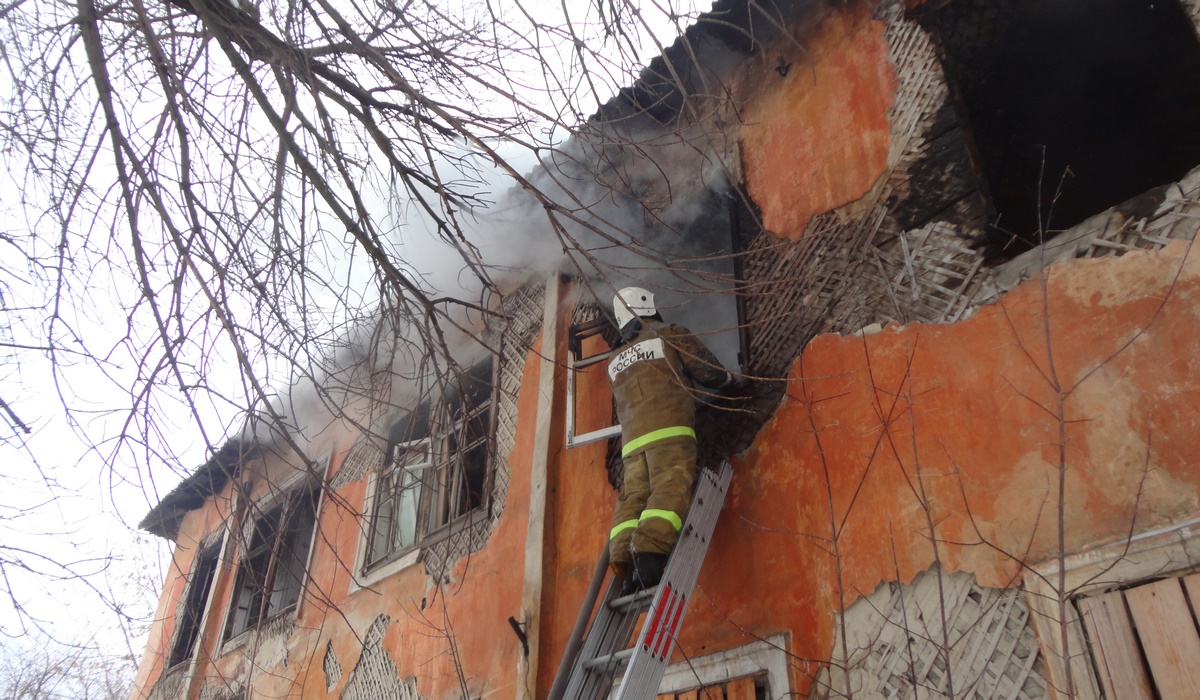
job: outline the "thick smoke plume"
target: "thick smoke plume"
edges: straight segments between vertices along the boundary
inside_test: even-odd
[[[506,285],[561,271],[583,279],[590,293],[607,309],[616,291],[630,284],[654,290],[665,319],[684,324],[700,334],[729,368],[737,368],[736,310],[731,293],[734,283],[732,213],[737,204],[729,184],[726,148],[698,127],[679,131],[645,128],[620,134],[611,128],[592,127],[540,162],[529,179],[563,211],[548,211],[544,202],[524,190],[510,189],[498,205],[479,219],[478,241],[488,260],[507,271]]]
[[[418,405],[454,384],[460,368],[467,368],[484,356],[495,337],[487,333],[490,315],[501,295],[561,271],[582,281],[581,302],[591,296],[609,313],[613,293],[631,284],[652,289],[665,320],[686,325],[700,336],[727,368],[738,369],[738,341],[731,222],[735,194],[731,191],[726,145],[698,127],[679,131],[650,127],[623,130],[593,125],[532,165],[526,179],[535,191],[514,184],[503,191],[492,206],[453,212],[480,264],[467,264],[458,250],[439,239],[431,222],[409,211],[395,249],[417,271],[432,294],[469,302],[449,305],[438,347],[429,347],[429,331],[388,312],[386,302],[379,317],[362,319],[313,376],[302,379],[276,400],[275,412],[284,418],[285,429],[266,419],[253,429],[258,439],[278,443],[282,429],[307,452],[323,450],[375,425],[387,416]]]
[[[740,47],[697,41],[675,54],[669,67],[653,62],[636,85],[615,98],[559,145],[535,150],[522,179],[490,170],[464,145],[463,159],[437,163],[442,179],[474,180],[480,187],[474,202],[449,201],[431,193],[442,209],[435,212],[380,197],[379,208],[387,212],[393,256],[418,276],[431,297],[446,299],[444,316],[435,319],[394,312],[386,298],[378,315],[360,319],[314,375],[294,384],[279,402],[287,433],[302,435],[296,442],[302,445],[338,443],[450,389],[460,372],[485,355],[496,338],[498,300],[522,285],[564,272],[583,282],[576,287],[579,302],[593,300],[609,312],[613,293],[629,284],[652,289],[665,320],[689,327],[711,348],[726,368],[740,369],[733,226],[741,204],[731,182],[738,182],[737,125],[721,120],[726,90],[719,88],[756,40],[739,34]]]

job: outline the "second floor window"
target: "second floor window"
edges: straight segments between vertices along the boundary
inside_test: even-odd
[[[256,514],[252,524],[244,533],[236,578],[226,624],[225,638],[229,639],[260,624],[265,620],[292,608],[300,600],[316,518],[316,512],[320,491],[316,488],[301,488]]]
[[[392,431],[392,443],[375,482],[374,504],[371,509],[365,565],[369,568],[393,560],[412,548],[447,536],[457,521],[486,511],[492,478],[491,439],[493,431],[493,410],[494,362],[490,357],[452,380],[439,399],[427,401],[396,424]]]

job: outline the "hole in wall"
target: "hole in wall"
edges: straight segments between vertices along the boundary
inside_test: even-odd
[[[941,46],[944,67],[961,117],[968,128],[973,162],[990,202],[991,227],[985,245],[993,261],[1008,259],[1039,244],[1039,229],[1048,237],[1157,186],[1176,181],[1200,162],[1200,46],[1195,27],[1176,0],[958,0],[916,17]]]

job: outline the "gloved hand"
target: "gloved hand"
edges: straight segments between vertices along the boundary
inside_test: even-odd
[[[721,388],[721,392],[726,394],[735,393],[740,393],[750,385],[751,381],[746,377],[742,375],[733,375],[731,372],[731,380]]]

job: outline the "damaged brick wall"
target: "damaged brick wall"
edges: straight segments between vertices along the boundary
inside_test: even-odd
[[[902,2],[885,2],[875,8],[874,21],[884,23],[888,60],[895,69],[895,97],[887,115],[890,132],[886,167],[870,190],[858,201],[811,218],[802,231],[765,231],[750,241],[743,256],[749,374],[761,377],[780,377],[809,340],[823,333],[849,333],[876,324],[921,322],[946,323],[966,318],[1034,272],[1031,261],[1119,254],[1130,250],[1159,248],[1171,239],[1192,239],[1196,181],[1192,175],[1168,189],[1174,201],[1133,202],[1110,209],[1049,241],[1050,255],[1040,249],[999,267],[988,262],[986,202],[969,154],[968,137],[954,107],[938,50],[928,31],[907,15]],[[744,152],[743,167],[753,195],[755,180],[770,176],[752,157],[753,150]],[[764,384],[765,405],[772,405],[784,391],[781,385]],[[823,162],[796,162],[794,169],[829,167]],[[813,90],[840,89],[815,83]],[[773,219],[768,210],[762,217],[765,224]],[[1191,0],[1193,17],[1200,3]],[[771,202],[758,202],[769,210]]]

